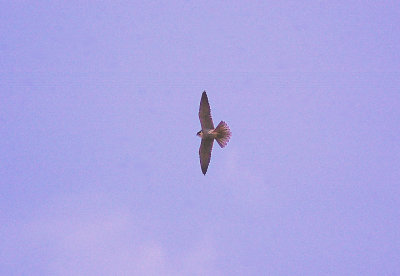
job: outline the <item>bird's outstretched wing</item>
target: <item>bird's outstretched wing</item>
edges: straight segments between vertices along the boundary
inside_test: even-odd
[[[209,162],[210,164],[211,155],[214,139],[202,139],[199,151],[200,161],[202,171],[205,176],[206,173],[208,168]]]
[[[202,129],[214,129],[214,125],[212,120],[209,102],[208,103],[208,98],[206,93],[205,90],[202,94],[199,111],[199,117]]]

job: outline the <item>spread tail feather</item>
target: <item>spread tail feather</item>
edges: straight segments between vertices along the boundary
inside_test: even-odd
[[[231,136],[231,132],[228,125],[223,121],[221,121],[215,129],[214,131],[216,134],[216,140],[218,144],[219,144],[221,148],[225,147],[229,141],[229,140]]]

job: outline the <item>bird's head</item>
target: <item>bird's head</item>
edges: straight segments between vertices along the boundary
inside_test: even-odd
[[[200,131],[197,132],[197,136],[202,137],[203,133],[201,129]]]

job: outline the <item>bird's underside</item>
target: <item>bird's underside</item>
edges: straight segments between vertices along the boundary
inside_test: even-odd
[[[199,117],[202,129],[202,130],[198,132],[198,136],[202,138],[200,147],[199,152],[201,168],[204,175],[206,174],[211,159],[211,155],[214,139],[216,139],[221,148],[225,147],[229,140],[231,136],[230,130],[228,126],[225,122],[221,121],[215,129],[212,119],[208,98],[205,90],[202,94],[199,111]]]

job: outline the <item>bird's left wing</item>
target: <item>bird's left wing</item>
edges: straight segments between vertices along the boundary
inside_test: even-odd
[[[214,125],[212,119],[209,102],[208,99],[206,92],[204,91],[202,94],[199,111],[199,117],[201,125],[203,130],[206,129],[214,129]]]

